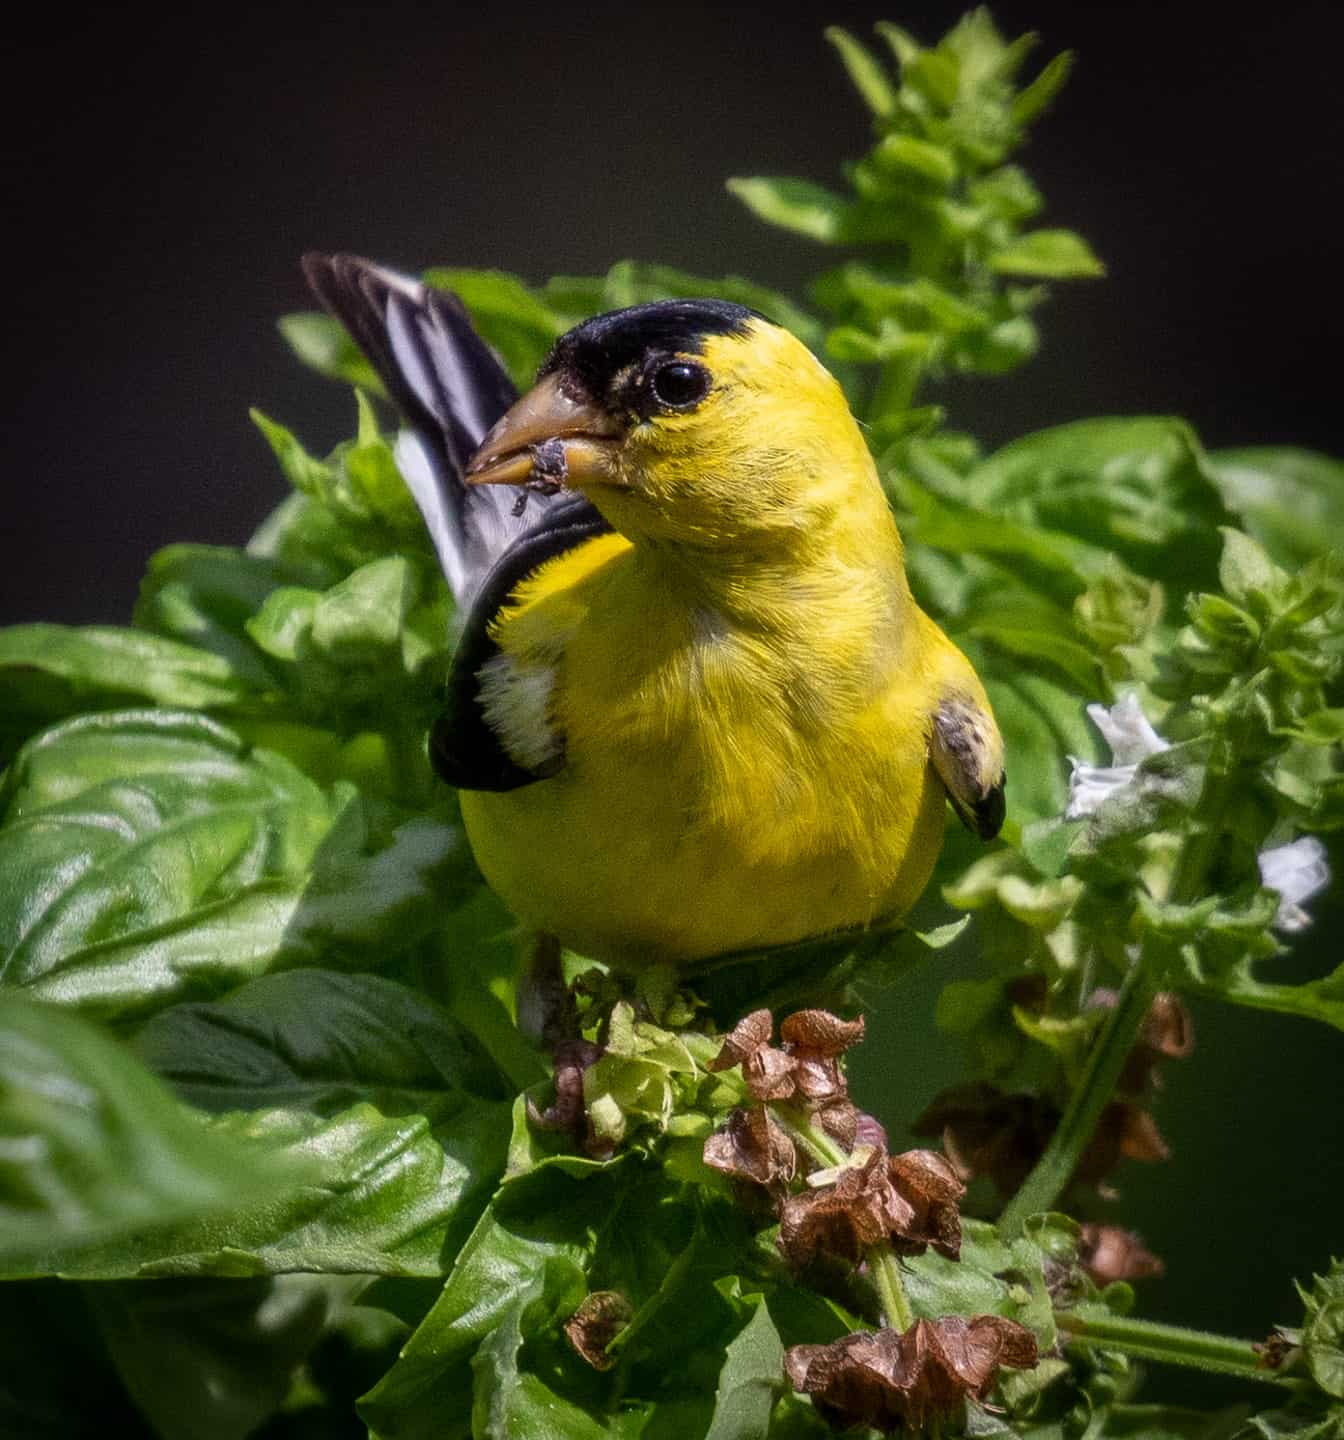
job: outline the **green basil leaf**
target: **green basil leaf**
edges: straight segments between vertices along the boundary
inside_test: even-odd
[[[1318,1400],[1314,1405],[1311,1397],[1298,1397],[1290,1407],[1261,1412],[1251,1417],[1246,1423],[1262,1440],[1340,1440],[1344,1435],[1344,1405],[1327,1405]]]
[[[348,784],[326,793],[280,756],[247,747],[235,734],[203,716],[152,710],[81,717],[43,733],[22,750],[0,788],[0,982],[44,998],[111,1016],[145,1014],[177,999],[213,995],[264,971],[321,963],[357,968],[390,961],[439,923],[442,907],[461,899],[477,883],[460,828],[426,816],[387,831],[373,830],[363,803]]]
[[[1344,548],[1344,462],[1303,448],[1265,446],[1215,451],[1208,458],[1225,502],[1255,538],[1260,541],[1280,564],[1291,570],[1330,549]]]
[[[428,584],[422,567],[404,555],[392,555],[362,565],[326,592],[288,586],[275,589],[244,627],[252,640],[276,665],[281,684],[290,691],[298,711],[349,732],[361,728],[423,731],[440,702],[449,659],[451,601],[440,579]]]
[[[882,138],[872,152],[873,163],[884,172],[901,178],[923,181],[942,189],[954,183],[959,173],[955,157],[948,147],[900,133],[891,133]]]
[[[418,1113],[385,1115],[369,1103],[359,1103],[326,1119],[294,1108],[231,1112],[211,1121],[209,1132],[239,1149],[246,1144],[249,1165],[268,1158],[302,1168],[309,1178],[261,1208],[176,1225],[74,1253],[49,1255],[49,1267],[67,1276],[102,1279],[186,1276],[254,1276],[299,1271],[404,1277],[442,1276],[502,1173],[509,1131],[509,1104],[483,1100],[460,1091],[429,1100]]]
[[[355,532],[321,501],[305,494],[296,493],[287,497],[261,524],[248,543],[247,553],[285,566],[306,585],[330,586],[354,569],[375,557],[374,544],[388,545],[381,537]]]
[[[212,1133],[200,1119],[182,1108],[149,1072],[112,1039],[76,1017],[7,996],[0,1007],[0,1264],[6,1276],[50,1273],[52,1254],[73,1255],[95,1244],[121,1244],[197,1215],[229,1216],[265,1202],[302,1173],[227,1137]]]
[[[280,545],[277,529],[286,535],[296,516],[273,515],[249,546],[250,552],[274,555],[311,568],[324,560],[337,563],[344,572],[396,550],[414,550],[429,559],[434,551],[417,505],[398,468],[390,445],[381,434],[369,401],[357,393],[358,427],[355,439],[339,444],[324,461],[309,454],[293,432],[255,409],[250,413],[294,490],[318,507],[315,515],[301,510],[309,528],[299,544]]]
[[[852,210],[850,202],[819,185],[799,178],[740,177],[727,180],[727,189],[758,217],[768,223],[825,244],[840,244],[846,238]]]
[[[1029,84],[1014,97],[1011,106],[1012,119],[1019,125],[1026,125],[1036,118],[1049,104],[1067,79],[1072,68],[1074,57],[1071,52],[1062,52],[1052,58]]]
[[[273,669],[245,632],[245,624],[277,586],[299,584],[329,585],[340,577],[324,566],[287,564],[231,547],[181,544],[166,547],[151,557],[134,612],[135,626],[213,652],[231,663],[237,672],[260,690],[276,689]]]
[[[1059,229],[1042,229],[1025,234],[993,252],[989,259],[990,268],[998,273],[1033,278],[1052,279],[1092,278],[1104,276],[1105,268],[1084,239],[1073,231]]]
[[[1254,959],[1243,958],[1224,968],[1207,967],[1192,950],[1182,953],[1184,969],[1175,977],[1175,983],[1184,991],[1214,996],[1229,1003],[1317,1020],[1344,1031],[1344,962],[1337,966],[1328,975],[1296,984],[1265,982],[1256,977]]]
[[[341,324],[332,317],[322,312],[297,312],[282,317],[278,323],[280,333],[299,360],[324,376],[363,388],[373,394],[383,395],[383,388],[374,370]]]
[[[586,1292],[582,1269],[567,1257],[550,1256],[527,1288],[509,1307],[500,1324],[485,1338],[473,1357],[472,1440],[512,1440],[519,1435],[542,1434],[562,1440],[595,1440],[611,1432],[585,1410],[556,1394],[536,1376],[520,1369],[519,1354],[526,1338],[574,1311]]]
[[[1209,465],[1192,431],[1181,421],[1159,417],[1090,419],[1052,428],[1015,440],[975,467],[965,482],[964,502],[992,525],[996,516],[1026,528],[1063,532],[1079,543],[1114,551],[1143,576],[1171,581],[1180,595],[1193,587],[1214,588],[1222,545],[1218,530],[1229,518]]]
[[[824,30],[825,38],[838,52],[851,81],[874,116],[881,118],[891,115],[896,106],[896,89],[884,65],[860,42],[841,27],[833,26]]]
[[[196,708],[230,708],[258,702],[257,686],[266,682],[255,663],[246,672],[222,656],[171,639],[113,626],[70,627],[51,624],[27,624],[0,630],[0,711],[5,729],[17,740],[54,721],[80,711],[117,708],[139,703]]]
[[[1037,516],[1024,514],[1019,520],[1010,508],[989,500],[964,502],[937,496],[902,473],[891,473],[887,481],[904,511],[903,528],[913,544],[953,554],[981,557],[1010,566],[1019,578],[1060,604],[1071,605],[1076,596],[1109,571],[1111,561],[1103,549],[1068,532],[1066,527],[1051,528]],[[967,483],[969,492],[980,472],[978,468]]]
[[[704,1440],[766,1440],[776,1400],[787,1387],[784,1371],[784,1349],[763,1297],[758,1295],[747,1297],[755,1302],[750,1318],[728,1346],[719,1378],[713,1416]]]
[[[950,1314],[996,1314],[1023,1324],[1036,1334],[1042,1352],[1048,1351],[1057,1338],[1053,1308],[1045,1283],[1042,1252],[1036,1242],[1023,1236],[1009,1243],[1000,1239],[992,1224],[963,1217],[961,1259],[953,1262],[931,1250],[905,1262],[907,1295],[916,1318],[933,1319]]]
[[[306,969],[259,977],[213,1003],[179,1004],[157,1014],[141,1027],[133,1042],[136,1052],[190,1104],[213,1112],[284,1107],[329,1116],[363,1099],[392,1116],[422,1109],[452,1090],[489,1100],[511,1100],[512,1092],[485,1051],[453,1016],[422,994],[381,976]]]
[[[380,977],[307,970],[258,978],[215,1004],[179,1005],[152,1018],[135,1037],[137,1051],[195,1105],[225,1114],[220,1130],[239,1131],[320,1163],[322,1187],[299,1192],[251,1224],[184,1229],[146,1249],[84,1262],[80,1273],[91,1273],[103,1263],[154,1274],[228,1272],[306,1268],[398,1275],[436,1275],[479,1213],[503,1168],[509,1128],[509,1090],[490,1060],[449,1015],[424,996]]]
[[[1011,614],[1001,619],[975,619],[951,636],[960,644],[964,635],[987,643],[1010,656],[1018,656],[1029,662],[1052,665],[1066,676],[1080,695],[1103,693],[1104,683],[1093,651],[1080,641],[1056,630],[1015,623]],[[1067,620],[1059,629],[1068,630]]]
[[[556,1166],[545,1165],[501,1190],[459,1253],[438,1302],[406,1344],[396,1364],[359,1404],[373,1436],[399,1440],[441,1440],[445,1434],[466,1434],[465,1418],[473,1405],[471,1359],[480,1345],[504,1320],[510,1309],[530,1296],[537,1277],[550,1261],[582,1266],[597,1233],[607,1227],[620,1187],[616,1166],[590,1168],[584,1178],[575,1178]],[[456,1421],[458,1431],[446,1429]]]
[[[176,1440],[244,1440],[284,1402],[295,1370],[319,1340],[329,1309],[328,1282],[321,1277],[296,1275],[257,1281],[169,1281],[150,1286],[129,1284],[89,1286],[86,1291],[97,1327],[125,1387],[157,1434]]]

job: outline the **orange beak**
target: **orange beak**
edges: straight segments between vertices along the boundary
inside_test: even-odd
[[[625,426],[592,402],[575,400],[563,387],[558,372],[543,379],[523,397],[490,430],[467,467],[466,479],[469,484],[520,484],[542,482],[581,490],[586,482],[623,484],[616,461]]]

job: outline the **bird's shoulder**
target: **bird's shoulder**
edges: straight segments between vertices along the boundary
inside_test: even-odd
[[[440,777],[462,789],[496,791],[513,790],[555,774],[564,763],[564,734],[554,723],[552,701],[556,672],[568,638],[585,614],[585,583],[630,545],[590,510],[565,527],[552,525],[510,548],[486,580],[467,615],[449,674],[445,707],[431,732],[431,755]]]

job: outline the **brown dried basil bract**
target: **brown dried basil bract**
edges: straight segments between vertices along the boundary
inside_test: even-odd
[[[945,1151],[960,1178],[988,1177],[1002,1196],[1017,1192],[1046,1148],[1062,1114],[1058,1106],[1046,1098],[1025,1093],[1007,1094],[989,1083],[977,1082],[942,1091],[914,1123],[915,1134],[940,1136]],[[1127,1100],[1113,1100],[1105,1107],[1094,1134],[1079,1160],[1073,1179],[1094,1185],[1103,1181],[1122,1158],[1151,1163],[1167,1159],[1170,1152],[1150,1111]]]
[[[962,1180],[988,1175],[1002,1195],[1011,1195],[1020,1187],[1042,1153],[1059,1120],[1059,1110],[1043,1098],[1024,1093],[1009,1094],[983,1081],[956,1086],[939,1093],[912,1126],[917,1135],[939,1135],[947,1155]]]
[[[539,1108],[529,1095],[526,1102],[529,1123],[537,1130],[583,1132],[586,1116],[584,1094],[584,1073],[603,1055],[602,1047],[581,1039],[570,1039],[558,1043],[553,1052],[554,1067],[553,1080],[555,1099],[543,1109]]]
[[[608,1370],[615,1362],[615,1358],[607,1353],[607,1347],[617,1334],[628,1325],[633,1316],[633,1310],[628,1300],[617,1291],[596,1291],[589,1294],[563,1328],[572,1347],[589,1365],[598,1370]]]
[[[1117,1090],[1124,1094],[1140,1096],[1160,1086],[1159,1064],[1164,1059],[1185,1059],[1192,1053],[1194,1046],[1193,1020],[1180,998],[1172,992],[1159,992],[1154,998],[1117,1084]],[[1099,986],[1088,999],[1088,1008],[1112,1009],[1118,1001],[1117,991]]]
[[[948,1259],[959,1259],[961,1243],[960,1200],[966,1189],[946,1156],[930,1150],[913,1150],[893,1156],[889,1163],[889,1176],[899,1195],[908,1202],[914,1213],[908,1225],[892,1234],[893,1247],[899,1255],[912,1256],[922,1254],[930,1246]]]
[[[802,1010],[788,1017],[781,1026],[781,1047],[770,1045],[774,1018],[768,1009],[759,1009],[744,1017],[724,1038],[720,1052],[707,1067],[714,1072],[740,1065],[749,1090],[756,1099],[781,1101],[801,1098],[811,1106],[824,1107],[847,1097],[847,1085],[837,1063],[840,1053],[863,1038],[864,1020],[846,1021],[825,1010]]]
[[[797,1151],[792,1140],[774,1118],[765,1104],[730,1111],[725,1126],[705,1139],[703,1154],[705,1164],[737,1179],[763,1187],[780,1197],[798,1171]]]
[[[1081,1225],[1078,1255],[1079,1262],[1090,1277],[1099,1285],[1161,1276],[1165,1269],[1162,1260],[1147,1248],[1140,1237],[1132,1231],[1114,1225],[1090,1222]]]
[[[876,1148],[858,1165],[841,1170],[834,1184],[789,1197],[780,1209],[779,1247],[795,1265],[806,1265],[820,1252],[857,1263],[869,1247],[889,1239],[898,1255],[919,1256],[930,1246],[950,1259],[959,1258],[961,1235],[958,1201],[965,1190],[948,1161],[936,1152],[921,1150],[888,1157],[884,1149]]]
[[[785,1051],[795,1063],[795,1078],[798,1091],[809,1103],[823,1105],[847,1094],[846,1082],[839,1068],[839,1056],[849,1047],[862,1041],[866,1029],[863,1017],[848,1022],[826,1010],[812,1009],[796,1012],[783,1022],[780,1029]]]
[[[778,1245],[793,1265],[806,1265],[820,1252],[857,1264],[868,1248],[883,1241],[895,1230],[913,1221],[915,1209],[895,1191],[888,1174],[886,1152],[874,1149],[862,1164],[841,1170],[834,1184],[788,1197],[781,1206]]]
[[[796,1345],[786,1352],[786,1371],[795,1390],[810,1395],[816,1408],[841,1425],[869,1425],[887,1433],[903,1426],[918,1428],[930,1418],[950,1412],[967,1398],[983,1399],[999,1367],[1032,1368],[1039,1357],[1035,1338],[1028,1329],[1013,1321],[989,1315],[969,1319],[953,1316],[934,1321],[920,1320],[904,1332],[888,1329],[850,1334],[829,1345]]]

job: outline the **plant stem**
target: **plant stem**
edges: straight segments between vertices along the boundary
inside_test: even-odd
[[[914,1316],[906,1296],[897,1258],[889,1243],[884,1241],[866,1251],[870,1273],[878,1293],[887,1325],[904,1332],[914,1323]],[[812,1123],[812,1116],[783,1104],[773,1107],[776,1119],[795,1142],[827,1170],[852,1164],[853,1157],[822,1129]]]
[[[904,1290],[897,1258],[887,1241],[867,1251],[869,1267],[889,1326],[904,1333],[914,1324],[914,1317]]]
[[[916,355],[898,355],[886,360],[879,373],[867,410],[868,418],[873,419],[889,413],[912,409],[917,386],[922,375],[924,363],[923,357]]]
[[[1000,1233],[1009,1239],[1021,1233],[1027,1217],[1050,1208],[1066,1188],[1112,1094],[1159,987],[1160,965],[1146,947],[1141,947],[1120,990],[1118,998],[1089,1056],[1084,1072],[1043,1155],[1005,1209],[999,1220]],[[1202,827],[1187,838],[1168,886],[1167,898],[1174,903],[1188,904],[1198,896],[1219,843],[1228,796],[1225,785],[1206,792],[1201,801]]]
[[[1296,1378],[1266,1369],[1249,1341],[1202,1331],[1112,1315],[1108,1312],[1087,1310],[1056,1312],[1055,1321],[1071,1342],[1094,1344],[1150,1360],[1281,1385],[1296,1384]]]
[[[777,1120],[796,1143],[800,1146],[824,1169],[844,1166],[850,1163],[851,1155],[842,1148],[823,1130],[811,1123],[811,1118],[803,1112],[781,1105],[774,1105],[773,1110]]]
[[[998,1223],[1001,1234],[1009,1239],[1021,1234],[1026,1218],[1051,1208],[1068,1184],[1114,1090],[1159,986],[1141,952],[1136,958],[1120,990],[1117,1001],[1089,1055],[1084,1072],[1043,1155],[1005,1209]]]

